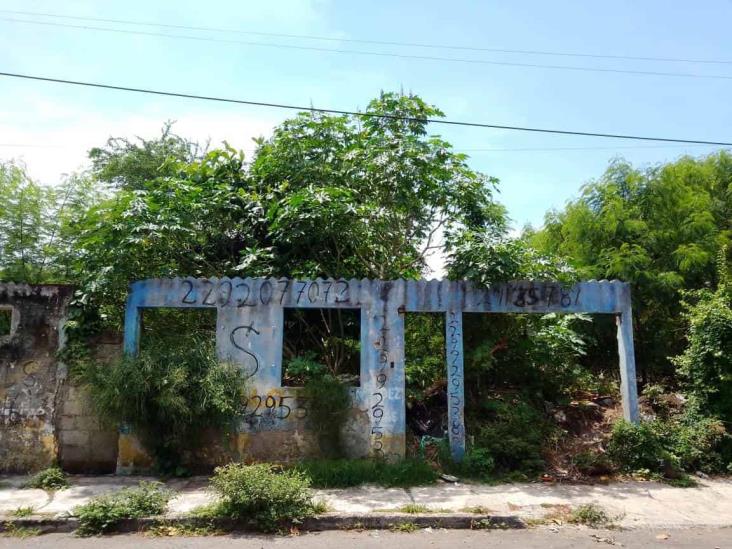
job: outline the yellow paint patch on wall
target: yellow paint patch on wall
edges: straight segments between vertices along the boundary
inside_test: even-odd
[[[147,453],[137,437],[131,434],[120,433],[118,440],[118,455],[117,472],[121,474],[129,474],[138,471],[150,469],[153,465],[153,458]]]

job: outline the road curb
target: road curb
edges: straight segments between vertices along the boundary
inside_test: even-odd
[[[302,531],[314,531],[368,529],[392,529],[401,527],[459,529],[524,529],[527,525],[517,516],[509,515],[503,516],[461,513],[441,513],[419,514],[393,513],[327,513],[305,519],[300,523],[292,524]],[[134,532],[147,529],[160,524],[168,526],[192,526],[209,525],[227,531],[257,531],[252,525],[245,522],[228,519],[203,519],[185,515],[169,516],[134,519],[124,519],[114,528],[113,532]],[[77,518],[24,517],[26,518],[9,518],[0,520],[0,533],[16,528],[29,528],[38,529],[40,533],[65,533],[72,532],[78,528],[79,522]]]

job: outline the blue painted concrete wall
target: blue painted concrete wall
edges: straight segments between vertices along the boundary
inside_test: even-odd
[[[353,456],[376,456],[393,459],[403,456],[405,451],[405,395],[404,312],[443,312],[446,316],[446,344],[448,391],[448,434],[454,459],[461,459],[465,451],[462,312],[515,313],[579,312],[612,314],[617,316],[623,402],[625,417],[633,422],[638,419],[629,286],[617,281],[590,281],[567,287],[555,282],[514,282],[481,289],[466,281],[397,281],[320,279],[303,281],[284,279],[177,278],[145,280],[132,284],[126,310],[125,351],[134,355],[139,347],[141,311],[145,308],[163,307],[190,308],[217,308],[217,348],[220,358],[237,363],[250,381],[251,392],[240,427],[241,433],[250,434],[298,430],[307,414],[307,407],[297,387],[281,387],[284,307],[360,309],[361,318],[361,357],[360,386],[351,389],[354,411],[347,427],[348,451]]]

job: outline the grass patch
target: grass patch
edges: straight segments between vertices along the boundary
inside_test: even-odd
[[[41,489],[49,491],[61,490],[68,487],[69,485],[68,479],[65,473],[57,466],[51,466],[37,473],[29,480],[25,486],[29,488]]]
[[[394,532],[408,533],[412,533],[418,530],[419,528],[415,523],[409,522],[401,522],[403,523],[398,523],[390,525],[390,530]]]
[[[364,484],[374,484],[385,487],[401,487],[418,486],[432,484],[436,482],[438,475],[425,461],[413,459],[407,459],[394,463],[390,463],[382,461],[361,459],[362,460],[331,460],[305,461],[298,464],[294,468],[310,478],[312,486],[316,488],[342,488],[358,486]]]
[[[478,506],[473,506],[462,508],[461,511],[463,512],[475,514],[489,514],[493,512],[492,510],[484,506],[476,505]]]
[[[402,506],[395,510],[402,513],[413,514],[429,513],[432,512],[429,507],[419,504],[414,503],[410,503]]]
[[[28,517],[32,515],[34,511],[34,506],[21,506],[16,508],[16,509],[12,511],[11,515],[15,517],[20,518]]]
[[[85,504],[75,508],[73,513],[79,520],[80,525],[77,534],[82,536],[97,535],[107,532],[115,527],[124,519],[139,518],[160,515],[166,511],[168,501],[173,497],[173,492],[163,487],[160,483],[142,481],[137,487],[124,489],[111,494],[99,496]]]
[[[41,529],[37,527],[29,527],[19,526],[11,522],[6,522],[4,526],[5,526],[5,530],[2,534],[6,537],[21,538],[21,539],[33,537],[37,536],[41,534]]]
[[[584,504],[572,510],[568,518],[568,522],[572,524],[580,524],[589,526],[594,528],[602,526],[606,526],[610,524],[611,520],[605,510],[594,504]]]

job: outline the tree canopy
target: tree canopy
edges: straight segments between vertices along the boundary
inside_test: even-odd
[[[639,170],[623,160],[615,160],[600,178],[584,186],[578,199],[569,203],[562,211],[548,212],[543,230],[527,235],[527,241],[541,252],[555,254],[565,259],[583,279],[617,278],[632,283],[636,336],[636,353],[639,364],[644,371],[671,372],[668,358],[679,352],[683,343],[683,322],[681,318],[680,290],[713,287],[717,282],[715,259],[719,250],[728,245],[732,237],[732,154],[720,152],[700,159],[684,157],[672,163]]]
[[[383,93],[359,116],[336,116],[304,111],[276,127],[271,137],[258,139],[254,157],[248,162],[242,152],[229,147],[211,150],[174,134],[169,123],[154,140],[111,138],[105,147],[90,150],[91,168],[60,189],[50,190],[33,183],[17,165],[8,167],[3,193],[10,193],[8,204],[20,203],[0,216],[16,232],[4,239],[3,278],[19,270],[18,279],[71,281],[79,285],[80,302],[112,308],[119,319],[129,282],[142,278],[184,276],[250,276],[414,278],[425,272],[427,255],[444,242],[459,241],[466,230],[504,235],[507,225],[504,209],[492,199],[497,180],[470,169],[466,156],[455,152],[447,141],[428,133],[427,120],[444,114],[414,95]],[[32,275],[31,265],[52,263],[55,270],[40,277]],[[52,241],[57,250],[47,248]]]

